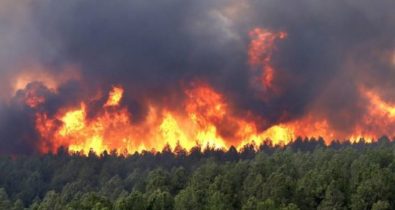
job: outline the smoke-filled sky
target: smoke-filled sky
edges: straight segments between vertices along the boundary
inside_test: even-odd
[[[33,153],[38,137],[35,127],[35,110],[20,104],[20,99],[29,90],[33,89],[46,97],[46,102],[39,109],[53,116],[61,107],[74,106],[100,91],[107,92],[114,85],[120,85],[125,89],[124,104],[130,112],[135,123],[143,122],[148,112],[147,103],[158,104],[167,109],[179,109],[182,105],[181,100],[184,96],[184,89],[200,82],[206,83],[223,95],[231,106],[234,114],[239,116],[252,115],[260,130],[264,130],[275,124],[288,122],[312,116],[316,119],[325,119],[329,127],[341,135],[355,131],[356,125],[365,124],[364,128],[379,130],[378,135],[395,135],[392,121],[383,128],[372,128],[366,120],[369,100],[362,92],[371,91],[387,104],[395,103],[395,0],[335,0],[329,1],[307,0],[142,0],[103,0],[95,1],[83,0],[67,1],[45,0],[1,0],[0,5],[0,153]],[[251,31],[257,28],[274,33],[283,32],[287,34],[286,39],[275,39],[269,62],[275,73],[273,84],[274,90],[253,84],[254,68],[249,62],[249,49],[251,45]],[[56,86],[56,93],[49,90]]]

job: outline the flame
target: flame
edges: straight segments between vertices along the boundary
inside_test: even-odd
[[[262,131],[258,129],[258,121],[236,114],[224,96],[206,83],[195,83],[194,87],[185,89],[184,110],[172,110],[150,104],[148,114],[144,122],[132,123],[132,117],[127,108],[120,105],[124,89],[119,86],[115,87],[110,91],[108,99],[96,116],[92,118],[88,118],[87,114],[90,108],[84,101],[79,106],[72,109],[59,111],[54,118],[49,118],[46,113],[37,113],[36,118],[36,126],[41,138],[39,146],[42,152],[55,151],[61,146],[68,147],[70,152],[81,152],[86,154],[92,151],[99,153],[106,151],[115,151],[121,154],[128,154],[145,150],[152,151],[157,151],[167,146],[174,148],[180,146],[188,150],[197,145],[203,148],[207,146],[219,149],[224,149],[233,145],[240,150],[245,144],[260,144],[268,140],[274,145],[286,145],[298,137],[322,137],[326,140],[325,144],[330,144],[333,139],[341,137],[348,138],[352,142],[358,142],[363,136],[367,142],[373,141],[374,134],[391,131],[383,128],[390,128],[395,122],[395,105],[383,101],[375,92],[364,90],[363,94],[369,102],[369,110],[364,118],[369,125],[356,125],[352,132],[345,134],[334,130],[326,119],[321,119],[309,114],[301,118],[276,124]],[[112,105],[113,109],[107,109],[108,104]]]
[[[383,100],[379,93],[373,90],[368,89],[365,87],[360,87],[359,89],[361,94],[367,101],[367,112],[363,115],[362,119],[362,123],[356,126],[354,130],[354,135],[349,138],[354,142],[360,141],[358,139],[364,138],[368,142],[374,141],[375,136],[377,139],[377,134],[392,134],[395,129],[395,104],[387,102]]]
[[[59,134],[62,136],[66,136],[73,133],[78,132],[85,128],[85,124],[83,123],[86,117],[85,104],[81,104],[81,109],[73,111],[67,112],[61,119],[62,123],[63,121],[63,127],[60,129]]]
[[[97,153],[114,150],[120,153],[128,153],[139,152],[143,150],[159,150],[168,145],[173,148],[179,145],[188,150],[197,145],[204,147],[208,146],[213,148],[222,149],[234,145],[240,148],[246,143],[259,143],[268,138],[272,139],[274,144],[286,144],[294,137],[293,133],[287,128],[280,125],[269,128],[266,132],[259,133],[255,122],[244,119],[234,114],[231,108],[223,96],[206,84],[202,83],[192,88],[185,90],[185,110],[181,112],[171,111],[150,105],[148,116],[144,122],[137,124],[131,122],[132,117],[127,108],[119,106],[124,91],[122,87],[114,87],[109,94],[109,98],[98,115],[92,119],[88,119],[87,114],[89,108],[85,102],[81,102],[80,106],[70,110],[61,111],[53,118],[48,118],[45,113],[37,114],[36,119],[36,127],[43,141],[40,145],[41,152],[54,151],[61,146],[68,147],[71,152],[82,152],[86,154],[92,150]],[[225,124],[231,124],[233,131],[222,131]],[[110,103],[115,109],[105,109]]]
[[[287,33],[283,32],[279,32],[275,33],[265,29],[261,28],[253,28],[249,33],[251,40],[248,52],[249,59],[249,63],[253,68],[255,70],[261,68],[259,79],[261,83],[265,89],[269,89],[273,88],[273,84],[275,77],[275,71],[272,65],[272,55],[275,48],[275,41],[284,39],[287,37]]]
[[[123,97],[124,91],[121,87],[116,87],[115,85],[109,94],[109,97],[107,101],[104,106],[104,107],[117,106],[118,106],[121,101],[122,97]]]
[[[81,152],[87,155],[91,150],[99,154],[105,151],[115,151],[121,154],[127,154],[144,151],[157,151],[169,146],[173,148],[181,147],[188,150],[199,144],[202,148],[208,147],[223,149],[233,146],[240,149],[247,144],[257,145],[269,140],[272,145],[286,145],[299,137],[322,137],[326,140],[325,144],[329,144],[335,139],[347,139],[353,142],[357,142],[362,138],[368,141],[373,141],[377,134],[390,134],[395,128],[395,104],[383,100],[377,92],[361,87],[360,92],[362,97],[366,99],[366,112],[361,113],[362,122],[355,125],[347,131],[338,131],[326,117],[313,110],[298,118],[284,120],[280,119],[262,131],[261,123],[268,124],[264,119],[258,119],[249,113],[241,113],[237,111],[222,93],[216,90],[207,83],[195,81],[191,86],[184,89],[184,97],[180,99],[182,106],[175,108],[165,104],[157,104],[152,101],[146,101],[148,112],[143,121],[137,123],[133,121],[134,117],[122,101],[126,92],[122,86],[113,86],[109,92],[106,101],[97,108],[88,106],[93,101],[101,101],[101,91],[95,96],[80,102],[79,106],[59,109],[56,114],[50,116],[44,111],[36,112],[36,129],[40,136],[40,140],[37,146],[41,152],[56,152],[59,147],[63,146],[68,148],[70,152]],[[278,75],[272,64],[272,57],[276,41],[285,39],[288,35],[284,32],[273,32],[260,28],[256,28],[250,31],[251,42],[248,50],[249,64],[256,69],[262,69],[258,72],[259,84],[266,90],[276,90],[275,81]],[[25,104],[33,108],[38,107],[46,101],[45,97],[41,96],[33,89],[25,93]],[[52,83],[50,79],[42,83],[49,87],[49,91],[56,93],[57,83]],[[94,115],[88,114],[94,112]]]
[[[393,104],[388,103],[382,100],[378,94],[372,91],[364,90],[363,91],[364,93],[370,102],[370,111],[373,115],[374,114],[381,116],[384,116],[390,119],[393,119],[395,116],[395,105]]]

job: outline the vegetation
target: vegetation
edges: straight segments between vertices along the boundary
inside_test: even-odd
[[[64,149],[60,149],[57,154],[8,157],[0,157],[0,209],[8,209],[61,210],[65,209],[90,210],[144,210],[181,209],[196,210],[200,209],[215,210],[219,209],[268,210],[280,209],[285,210],[310,209],[372,209],[376,210],[395,209],[395,143],[384,137],[373,143],[344,144],[336,143],[326,147],[322,140],[305,140],[299,139],[285,147],[273,147],[268,144],[261,145],[256,151],[254,145],[247,145],[239,152],[234,148],[224,151],[207,148],[203,152],[197,147],[188,152],[176,147],[174,152],[168,147],[158,153],[147,152],[125,156],[121,156],[114,153],[107,153],[97,156],[93,152],[86,156],[78,154],[70,154]]]

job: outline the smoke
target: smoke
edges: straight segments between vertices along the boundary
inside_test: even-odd
[[[340,0],[328,1],[304,0],[298,1],[256,0],[173,0],[151,1],[142,0],[126,1],[122,0],[106,1],[57,1],[53,0],[23,1],[4,0],[0,4],[0,124],[0,153],[33,153],[37,136],[34,126],[34,109],[22,104],[18,98],[22,93],[15,90],[18,79],[22,73],[33,72],[37,77],[29,78],[29,82],[42,82],[40,94],[45,94],[46,101],[40,108],[52,115],[62,107],[78,105],[79,101],[100,91],[106,92],[114,85],[122,85],[125,89],[124,103],[128,108],[136,124],[143,121],[148,111],[147,104],[159,104],[168,109],[182,109],[183,88],[197,81],[204,81],[224,95],[237,115],[252,114],[262,131],[274,124],[292,121],[311,114],[318,119],[326,119],[331,128],[344,134],[354,129],[367,111],[366,100],[361,94],[361,87],[375,90],[386,102],[395,103],[395,58],[395,2],[391,0],[376,1],[360,0]],[[263,90],[251,84],[251,67],[248,63],[249,31],[256,27],[287,32],[287,38],[277,42],[271,61],[276,73],[274,84],[280,91]],[[57,92],[46,90],[49,81],[55,81]],[[70,65],[80,76],[67,76]],[[22,86],[20,91],[29,91],[33,86]],[[45,72],[45,77],[40,76],[39,72]],[[95,116],[95,108],[89,115]],[[95,107],[94,101],[90,106]]]

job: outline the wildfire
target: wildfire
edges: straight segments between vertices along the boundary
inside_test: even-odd
[[[382,100],[379,95],[378,95],[372,91],[365,91],[367,90],[363,91],[366,97],[367,97],[371,104],[371,108],[370,111],[375,114],[378,115],[385,116],[390,119],[394,118],[395,116],[395,105],[388,103]]]
[[[395,129],[395,104],[387,102],[376,92],[360,86],[360,92],[362,96],[366,98],[367,106],[367,111],[364,115],[362,121],[364,122],[355,127],[354,134],[350,139],[356,141],[363,137],[369,142],[376,137],[377,133],[386,134],[392,134]]]
[[[81,104],[81,109],[67,112],[61,119],[63,123],[63,127],[59,130],[59,134],[62,136],[66,136],[71,134],[75,132],[81,131],[85,126],[84,121],[86,117],[85,104]]]
[[[288,33],[282,32],[275,33],[265,29],[261,28],[255,28],[249,32],[251,40],[248,52],[249,58],[249,64],[255,69],[261,68],[261,73],[260,71],[258,77],[262,84],[265,89],[269,89],[273,88],[273,82],[275,78],[275,71],[271,63],[273,50],[275,49],[275,41],[285,39]]]
[[[106,151],[115,151],[121,154],[128,154],[145,150],[152,151],[157,151],[167,146],[173,148],[180,147],[189,150],[198,144],[201,148],[209,147],[224,149],[234,145],[238,150],[246,144],[260,144],[269,140],[274,145],[285,145],[298,137],[323,137],[329,145],[333,139],[346,139],[355,142],[363,137],[370,142],[379,134],[390,134],[395,128],[395,104],[384,101],[375,91],[360,87],[360,93],[366,100],[366,110],[363,114],[361,123],[351,126],[348,131],[340,131],[334,128],[329,118],[311,111],[298,118],[279,121],[264,130],[260,129],[263,118],[256,119],[248,112],[243,114],[221,93],[205,82],[194,82],[183,90],[184,95],[178,101],[182,106],[174,108],[166,104],[158,104],[152,101],[146,101],[148,111],[143,121],[135,122],[134,117],[122,101],[127,91],[120,85],[112,87],[107,96],[102,97],[100,89],[95,97],[85,99],[76,107],[59,108],[54,115],[38,108],[46,102],[45,94],[39,92],[43,90],[56,94],[58,83],[54,75],[47,76],[37,83],[25,83],[32,78],[24,76],[17,82],[19,98],[28,107],[36,111],[35,116],[36,129],[40,137],[37,146],[41,152],[56,152],[58,148],[62,146],[66,147],[72,152],[81,152],[86,154],[92,151],[99,153]],[[285,39],[288,35],[284,32],[273,32],[260,28],[256,28],[249,32],[251,40],[248,52],[249,63],[258,74],[259,85],[266,90],[276,90],[274,82],[278,76],[272,64],[272,57],[276,41]],[[100,106],[90,106],[92,101],[98,102]],[[62,77],[61,83],[67,80]],[[87,114],[94,112],[94,115]]]
[[[107,101],[104,106],[105,107],[114,106],[118,106],[123,96],[124,90],[120,87],[114,87],[109,94],[109,97]]]
[[[37,130],[42,137],[41,152],[54,151],[60,146],[68,147],[70,151],[87,153],[92,150],[98,153],[115,150],[120,153],[131,153],[144,150],[159,150],[167,145],[173,148],[179,145],[187,150],[197,145],[204,147],[208,146],[221,149],[234,145],[241,148],[245,143],[259,143],[267,139],[272,139],[274,144],[286,144],[294,137],[293,132],[282,126],[275,126],[262,133],[258,133],[256,124],[233,114],[231,109],[222,95],[206,84],[200,84],[185,91],[186,98],[184,112],[178,113],[158,108],[152,105],[146,120],[140,124],[134,124],[131,120],[131,115],[125,107],[118,106],[124,92],[123,88],[115,87],[110,91],[108,100],[104,105],[98,116],[93,119],[87,119],[87,112],[89,108],[84,102],[74,109],[60,112],[53,118],[48,118],[45,113],[37,114],[36,120]],[[223,129],[227,123],[233,129]],[[110,104],[116,108],[112,109],[105,109]]]
[[[326,143],[330,144],[331,140],[341,136],[354,142],[363,137],[373,137],[372,133],[378,129],[384,132],[383,127],[388,128],[390,124],[395,122],[394,106],[383,101],[373,92],[365,91],[364,93],[370,103],[370,111],[365,117],[373,131],[368,130],[369,126],[357,126],[351,134],[345,136],[333,130],[325,119],[317,119],[309,115],[292,121],[276,124],[263,131],[258,130],[258,122],[235,114],[224,96],[205,83],[199,83],[185,91],[184,110],[172,111],[158,107],[150,104],[149,112],[144,122],[136,124],[131,121],[132,117],[127,108],[120,105],[125,90],[118,86],[113,88],[108,95],[108,99],[96,117],[88,120],[87,113],[90,108],[82,101],[80,106],[73,109],[60,111],[54,118],[48,118],[45,112],[36,115],[36,127],[41,137],[40,148],[42,152],[55,151],[61,146],[68,147],[70,152],[82,152],[86,154],[91,150],[97,153],[114,150],[123,154],[138,152],[145,150],[154,151],[160,150],[168,145],[172,148],[180,146],[188,150],[197,145],[203,148],[208,146],[220,149],[224,149],[233,145],[240,149],[246,144],[259,144],[269,139],[273,145],[285,145],[299,136],[306,137],[322,137],[326,139]],[[384,126],[378,121],[372,119],[378,119],[388,124]],[[110,105],[113,109],[106,109]]]

